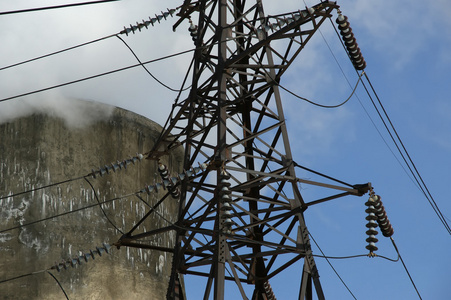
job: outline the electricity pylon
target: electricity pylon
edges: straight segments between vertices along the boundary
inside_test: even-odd
[[[276,299],[270,281],[276,276],[283,276],[289,268],[297,270],[298,278],[288,278],[298,299],[310,299],[315,291],[318,299],[325,299],[310,244],[309,235],[303,216],[304,211],[311,205],[347,195],[362,195],[368,191],[369,185],[334,185],[304,180],[296,177],[296,168],[302,167],[293,160],[279,89],[281,77],[321,25],[338,7],[335,2],[326,1],[309,8],[275,16],[265,16],[262,1],[228,0],[185,0],[178,14],[180,18],[173,28],[180,25],[183,20],[189,20],[189,30],[195,45],[192,85],[189,96],[175,105],[167,126],[153,149],[147,153],[149,159],[157,159],[175,147],[183,146],[185,150],[184,173],[171,178],[163,164],[160,169],[167,195],[158,202],[180,200],[177,221],[163,228],[134,235],[131,230],[114,245],[155,249],[173,253],[173,266],[167,295],[167,299],[184,299],[183,276],[195,276],[205,279],[203,285],[204,299],[231,299],[231,295],[240,295],[244,299]],[[341,192],[319,200],[305,202],[299,190],[300,183],[326,187]],[[169,231],[176,232],[175,248],[164,248],[146,244],[144,239]]]

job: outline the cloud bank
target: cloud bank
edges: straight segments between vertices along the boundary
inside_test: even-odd
[[[43,96],[38,96],[37,99],[24,99],[3,103],[0,112],[0,124],[9,122],[17,118],[24,117],[34,114],[42,114],[63,119],[66,126],[70,128],[83,128],[101,120],[108,119],[112,114],[114,110],[114,106],[104,104],[97,102],[93,102],[67,98],[53,94],[54,95],[47,95]]]

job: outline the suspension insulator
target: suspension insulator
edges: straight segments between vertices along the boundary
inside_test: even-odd
[[[265,281],[263,285],[266,295],[267,299],[270,300],[276,300],[276,298],[271,286],[268,281]]]
[[[219,189],[219,196],[230,199],[229,194],[230,196],[231,192],[229,189],[229,188],[231,185],[228,179],[230,179],[230,177],[227,173],[223,173],[225,174],[221,175],[221,179]],[[228,200],[229,202],[232,200]]]
[[[178,188],[179,187],[175,187],[175,183],[177,182],[177,179],[173,180],[169,177],[169,173],[168,169],[166,165],[160,163],[158,169],[158,170],[163,181],[163,187],[168,190],[170,191],[172,198],[177,198],[180,196],[180,192]]]
[[[166,174],[165,171],[168,168],[165,166],[163,167],[159,166],[159,170],[161,177],[162,176],[163,182],[161,183],[155,183],[152,185],[146,185],[143,189],[138,192],[142,193],[146,193],[149,195],[154,192],[157,192],[162,189],[168,189],[171,193],[174,198],[178,198],[180,191],[175,186],[183,181],[183,180],[188,179],[203,171],[207,170],[208,165],[204,163],[199,165],[199,167],[194,167],[179,174],[175,177],[169,177],[169,173]],[[164,174],[161,176],[161,171]]]
[[[231,234],[232,232],[231,228],[234,223],[232,219],[233,215],[232,200],[230,197],[231,192],[230,192],[229,188],[232,184],[229,182],[230,176],[226,171],[222,171],[220,175],[220,182],[218,188],[218,196],[220,199],[220,210],[221,210],[220,214],[221,218],[220,217],[220,222],[222,222],[223,227],[223,231],[228,234]]]
[[[373,197],[375,204],[376,213],[377,219],[378,224],[381,230],[382,235],[386,237],[389,237],[393,235],[394,231],[393,227],[388,219],[385,209],[382,203],[381,198],[379,195],[374,195]]]
[[[195,45],[198,37],[198,26],[193,23],[191,19],[189,19],[190,27],[189,25],[188,31],[189,31],[193,41],[194,41]]]
[[[346,47],[350,58],[354,66],[358,70],[364,70],[366,66],[366,62],[364,60],[353,33],[349,23],[348,18],[340,13],[337,18],[336,21]]]
[[[364,211],[369,214],[368,215],[365,219],[369,222],[365,226],[369,229],[365,232],[368,236],[369,237],[365,240],[368,244],[365,248],[370,251],[370,256],[374,255],[373,252],[378,250],[376,244],[379,240],[375,237],[378,233],[376,229],[378,225],[377,221],[376,210],[373,201],[369,200],[364,204],[369,207]]]

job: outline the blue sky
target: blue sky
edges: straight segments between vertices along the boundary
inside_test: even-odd
[[[348,17],[367,64],[366,71],[396,129],[440,209],[451,224],[451,202],[448,198],[451,160],[451,104],[449,100],[451,63],[451,2],[444,0],[430,1],[338,1],[343,13]],[[381,197],[395,232],[393,237],[423,299],[448,299],[451,292],[450,278],[451,257],[449,253],[451,238],[422,194],[406,173],[392,143],[362,86],[347,104],[337,109],[318,108],[282,92],[294,158],[300,164],[353,184],[370,182]],[[127,25],[169,8],[177,7],[182,1],[123,0],[116,3],[32,13],[0,16],[2,43],[0,49],[1,67],[116,33]],[[0,103],[0,121],[44,107],[58,106],[62,112],[70,110],[70,103],[61,104],[60,97],[77,97],[113,104],[133,111],[164,124],[175,95],[154,82],[142,69],[137,68],[24,98]],[[134,64],[133,56],[117,38],[110,39],[46,59],[0,72],[0,99]],[[326,22],[282,79],[282,84],[300,95],[321,103],[331,105],[339,103],[348,97],[357,78],[330,24]],[[365,253],[365,196],[343,198],[309,208],[305,213],[307,226],[325,254],[331,256],[345,256]],[[419,299],[402,265],[379,258],[356,258],[330,261],[357,299]],[[184,22],[174,34],[172,30],[173,19],[125,39],[143,61],[191,48],[192,43]],[[179,86],[191,56],[187,54],[164,62],[148,65],[153,73],[173,87]],[[353,299],[324,259],[316,258],[325,294],[330,299]],[[305,8],[301,1],[263,1],[267,15]],[[34,7],[34,1],[24,0],[0,4],[0,11]],[[397,256],[389,240],[380,236],[378,254],[392,258]],[[290,288],[289,282],[283,280],[275,290],[278,299],[295,299],[282,293]],[[319,192],[316,187],[302,186],[303,198],[314,198]],[[40,5],[56,5],[60,1],[40,1]],[[310,175],[299,172],[298,177]]]

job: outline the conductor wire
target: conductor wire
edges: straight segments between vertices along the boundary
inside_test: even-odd
[[[99,202],[94,204],[90,205],[62,213],[48,217],[38,220],[23,224],[12,227],[2,230],[0,230],[0,233],[2,233],[16,229],[18,229],[38,223],[49,220],[77,212],[81,211],[98,206]],[[99,203],[102,204],[104,204],[112,202],[116,200],[120,200],[134,195],[136,194],[134,193],[126,195],[119,197],[118,197],[101,202]]]
[[[278,85],[279,87],[287,92],[297,98],[305,101],[313,105],[323,108],[337,108],[344,105],[345,104],[351,99],[355,92],[358,86],[361,81],[362,76],[366,73],[363,71],[359,76],[356,84],[352,92],[347,99],[340,103],[336,105],[324,105],[310,100],[304,97],[298,95],[283,86],[279,84]]]
[[[120,1],[121,0],[102,0],[100,1],[95,1],[76,3],[70,4],[66,4],[54,6],[42,7],[27,9],[18,10],[12,11],[0,12],[0,15],[14,14],[19,13],[31,12],[38,11],[53,9],[63,8],[79,6],[85,5],[96,4],[105,3],[109,2]]]
[[[363,73],[358,77],[360,77],[364,74],[367,81],[380,106],[387,121],[386,122],[364,82],[362,80],[362,84],[370,100],[385,128],[403,160],[405,164],[404,166],[389,146],[387,142],[358,97],[360,104],[373,124],[382,139],[388,148],[412,182],[417,186],[424,195],[436,214],[447,231],[451,235],[451,229],[445,217],[438,206],[428,188],[421,175],[417,169],[415,164],[411,158],[391,120],[386,111],[367,74]],[[329,19],[331,24],[334,29],[337,36],[342,45],[343,48],[346,52],[346,48],[338,32],[331,19]],[[408,168],[412,176],[410,176],[406,169],[405,166]],[[347,79],[341,67],[340,68],[347,81]],[[336,61],[339,66],[340,66],[337,60]],[[389,123],[390,127],[388,126],[387,122]],[[354,71],[358,74],[357,70]]]
[[[142,65],[140,64],[136,64],[125,67],[113,70],[83,78],[52,86],[32,91],[17,95],[0,99],[0,102],[2,102],[26,96],[53,89],[89,80],[107,75],[131,69]],[[155,59],[144,62],[141,64],[147,64],[167,59],[188,53],[193,51],[196,49],[189,49],[165,56]]]
[[[89,184],[93,192],[95,198],[103,214],[111,225],[119,232],[122,234],[124,234],[124,232],[117,227],[111,220],[106,213],[101,204],[96,192],[93,186],[89,180],[85,177],[85,181]]]
[[[423,299],[422,298],[411,276],[403,259],[402,258],[394,240],[391,236],[390,238],[392,243],[395,249],[398,254],[399,257],[406,272],[414,288],[419,298],[419,299]]]
[[[0,280],[0,284],[10,281],[16,280],[21,278],[26,277],[33,275],[39,274],[48,271],[46,270],[39,270],[41,271],[37,271],[25,274],[20,275],[15,277],[9,278],[2,280]]]
[[[48,270],[45,271],[57,282],[57,283],[64,294],[67,300],[69,300],[69,298],[67,294],[61,284],[55,276]]]
[[[318,244],[311,234],[310,232],[309,235],[322,254],[324,258],[325,258],[328,263],[339,279],[351,295],[353,298],[357,300],[357,299],[350,289],[346,284],[344,281],[333,266],[329,260],[325,255],[321,248],[320,248]]]
[[[0,197],[0,200],[18,196],[43,189],[59,185],[66,183],[73,182],[71,181],[76,181],[87,177],[85,176],[79,176],[81,177],[73,178],[69,179],[51,184],[35,188],[21,192],[16,193],[5,196]]]
[[[130,51],[136,59],[148,74],[157,82],[161,85],[169,90],[174,92],[178,92],[187,90],[191,88],[190,86],[183,89],[176,89],[172,88],[165,84],[161,81],[149,71],[147,67],[143,64],[139,58],[133,50],[124,39],[123,39],[117,34],[116,33],[116,37],[121,40]]]
[[[65,52],[71,50],[84,46],[97,42],[116,36],[116,34],[112,34],[112,35],[107,36],[90,41],[64,49],[50,53],[20,62],[6,66],[0,68],[0,71],[14,67],[31,62],[48,57]]]
[[[424,195],[447,231],[451,235],[451,228],[444,217],[444,216],[434,199],[422,177],[417,168],[393,124],[386,111],[368,76],[365,73],[365,77],[370,86],[372,91],[376,98],[394,134],[393,135],[391,131],[382,116],[374,101],[364,83],[363,84],[372,103],[385,127],[397,149],[414,178],[417,184],[417,186]],[[401,147],[404,152],[401,151]]]

